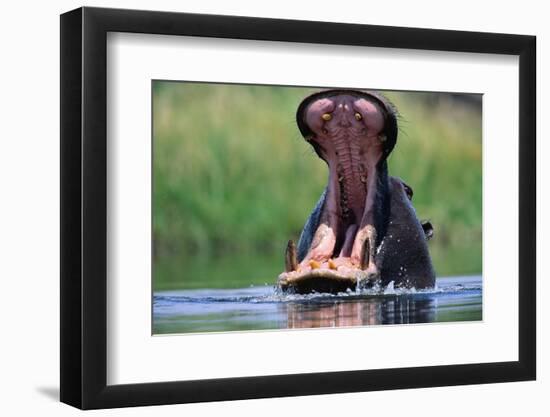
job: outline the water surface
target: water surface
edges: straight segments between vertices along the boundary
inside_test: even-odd
[[[435,289],[425,290],[395,290],[391,284],[386,288],[343,293],[336,295],[325,294],[293,295],[280,294],[273,286],[260,286],[237,289],[205,289],[155,292],[153,299],[153,334],[162,334],[280,329],[335,327],[463,321],[478,321],[482,319],[482,276],[467,276],[462,277],[438,278]]]

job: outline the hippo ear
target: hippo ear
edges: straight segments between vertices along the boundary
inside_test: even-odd
[[[430,240],[433,237],[434,233],[434,229],[430,221],[423,221],[421,223],[425,236],[426,240]]]
[[[406,194],[409,200],[411,201],[414,194],[412,187],[405,183],[406,182],[401,181]]]

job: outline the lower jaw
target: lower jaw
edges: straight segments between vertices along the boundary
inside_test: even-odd
[[[342,265],[335,270],[327,267],[326,265],[322,265],[318,268],[306,268],[280,274],[278,278],[278,286],[284,291],[289,291],[295,293],[303,294],[316,292],[321,293],[336,293],[356,290],[359,285],[362,288],[370,288],[376,281],[371,279],[368,271],[362,270],[352,265]]]
[[[279,287],[284,290],[290,290],[296,293],[326,292],[333,293],[344,292],[348,290],[355,291],[358,285],[368,288],[374,284],[379,277],[378,272],[373,262],[366,261],[363,265],[352,261],[351,255],[352,249],[355,243],[358,226],[342,220],[341,227],[348,227],[342,242],[337,242],[335,249],[330,257],[324,260],[309,259],[297,264],[295,260],[295,250],[293,242],[288,243],[286,258],[286,271],[279,275],[278,280]]]
[[[321,293],[329,293],[333,294],[357,291],[358,285],[362,288],[369,288],[373,285],[364,279],[351,277],[347,278],[340,275],[334,275],[319,273],[303,274],[298,277],[288,277],[283,278],[279,277],[278,287],[286,293],[302,294]]]

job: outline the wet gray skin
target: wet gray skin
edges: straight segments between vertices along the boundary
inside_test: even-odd
[[[388,175],[387,159],[397,142],[397,130],[396,110],[384,97],[376,93],[353,90],[328,90],[306,97],[297,110],[297,122],[302,135],[328,167],[329,177],[327,186],[306,222],[297,246],[290,240],[285,255],[285,271],[279,277],[278,284],[284,290],[300,293],[317,292],[338,292],[353,289],[358,285],[368,287],[377,284],[385,286],[392,281],[396,287],[430,288],[435,284],[435,276],[426,241],[434,234],[430,223],[421,224],[412,205],[412,188],[399,179]]]

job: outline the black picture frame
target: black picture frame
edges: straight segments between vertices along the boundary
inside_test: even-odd
[[[288,20],[146,11],[94,8],[84,7],[61,15],[61,316],[61,401],[79,408],[88,409],[320,394],[532,380],[536,378],[536,63],[536,38],[532,36]],[[106,41],[108,32],[120,32],[328,44],[514,55],[519,56],[519,327],[519,361],[506,362],[266,376],[119,385],[107,385],[107,303],[107,180]]]

